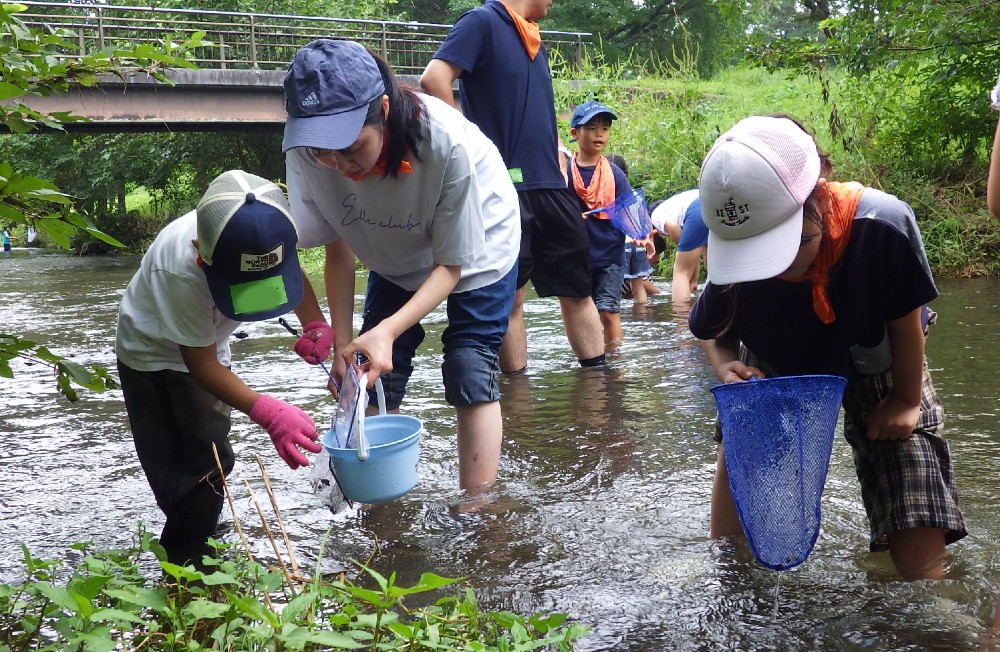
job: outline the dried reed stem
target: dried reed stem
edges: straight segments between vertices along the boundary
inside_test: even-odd
[[[225,473],[222,468],[221,463],[215,443],[213,443],[212,447],[218,471],[223,485],[224,491],[233,519],[235,528],[245,548],[248,559],[253,563],[254,559],[249,542],[243,530],[237,514],[231,492],[228,485]],[[264,600],[269,609],[273,609],[269,594],[265,592],[263,594]]]
[[[276,556],[282,572],[290,589],[294,594],[296,586],[290,573],[269,525],[266,517],[258,500],[252,488],[241,470],[240,474],[258,513],[262,524]]]
[[[283,522],[280,510],[269,481],[269,477],[264,466],[261,456],[259,454],[255,456],[262,475],[266,490],[274,512],[276,516],[278,526],[282,536],[288,556],[292,571],[296,576],[300,573],[290,540]]]

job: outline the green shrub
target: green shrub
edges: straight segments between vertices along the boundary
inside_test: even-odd
[[[545,648],[562,651],[573,650],[573,642],[588,631],[584,626],[567,622],[566,614],[535,615],[527,618],[508,612],[481,612],[471,587],[457,590],[460,580],[424,573],[413,587],[397,586],[394,573],[387,577],[364,565],[356,565],[360,572],[357,578],[315,576],[308,580],[291,575],[286,567],[266,568],[236,547],[216,544],[219,557],[205,560],[206,572],[170,564],[155,539],[140,526],[131,549],[94,552],[87,543],[72,546],[84,555],[65,579],[60,579],[61,565],[59,561],[35,559],[23,546],[27,577],[21,584],[0,584],[0,652],[28,650],[105,652],[115,649],[179,650],[302,651],[337,649],[400,650],[463,650],[508,652]],[[163,578],[153,582],[142,576],[140,561],[155,554],[163,571]],[[454,592],[413,610],[404,603],[409,596],[423,596],[450,587]]]

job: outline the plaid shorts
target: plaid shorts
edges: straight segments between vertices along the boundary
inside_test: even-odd
[[[870,524],[872,552],[888,548],[887,534],[905,529],[920,527],[944,529],[946,544],[956,541],[967,535],[963,516],[959,507],[948,443],[941,435],[944,419],[944,410],[933,384],[925,359],[922,378],[921,414],[911,438],[900,441],[872,441],[867,438],[866,416],[892,389],[891,372],[862,376],[847,386],[843,403],[845,410],[845,437],[852,447],[863,500]]]
[[[925,359],[922,377],[921,414],[911,438],[900,441],[872,441],[867,438],[866,416],[889,394],[892,387],[891,370],[877,374],[861,375],[847,384],[843,401],[845,437],[852,447],[855,466],[861,487],[862,498],[870,525],[870,550],[877,551],[888,549],[888,533],[916,527],[945,529],[945,543],[952,543],[967,535],[964,518],[958,504],[958,495],[953,474],[948,443],[941,435],[944,419],[944,408],[935,389]],[[769,377],[776,375],[770,367],[741,344],[740,359],[746,364],[760,368]],[[717,419],[715,440],[722,441],[721,424]]]

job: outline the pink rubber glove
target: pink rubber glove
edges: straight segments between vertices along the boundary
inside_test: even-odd
[[[316,364],[326,361],[330,354],[334,338],[334,332],[331,326],[324,321],[314,320],[306,323],[303,328],[303,332],[293,346],[293,351],[310,364]]]
[[[309,465],[309,461],[296,447],[300,447],[314,453],[319,453],[323,447],[317,442],[318,436],[316,426],[310,417],[300,409],[266,395],[261,395],[254,404],[249,415],[252,420],[267,431],[280,457],[293,469]]]

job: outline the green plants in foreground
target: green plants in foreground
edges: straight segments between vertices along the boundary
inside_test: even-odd
[[[487,612],[479,610],[472,588],[460,589],[425,606],[409,609],[404,602],[408,597],[458,586],[460,581],[425,572],[412,587],[397,586],[394,572],[387,577],[360,563],[357,578],[292,577],[285,569],[266,568],[236,547],[216,543],[218,559],[205,558],[205,571],[169,563],[157,541],[140,526],[130,549],[95,552],[88,543],[71,546],[83,555],[67,577],[60,561],[36,559],[23,545],[26,579],[20,584],[0,584],[0,652],[31,650],[83,650],[94,652],[117,650],[263,650],[284,651],[341,649],[510,651],[543,649],[572,650],[574,641],[589,631],[584,626],[567,622],[565,614],[535,615],[527,618],[510,612]],[[152,554],[158,558],[163,577],[153,581],[143,576],[140,560]]]

